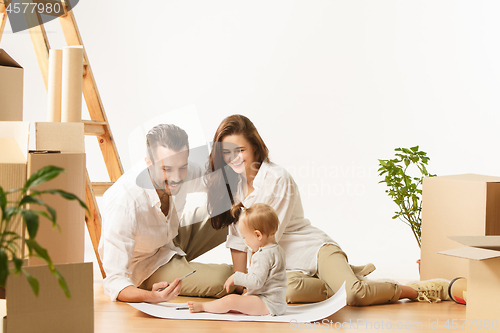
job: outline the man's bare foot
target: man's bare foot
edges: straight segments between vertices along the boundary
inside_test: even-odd
[[[202,312],[204,312],[203,302],[188,302],[189,309],[191,313]]]

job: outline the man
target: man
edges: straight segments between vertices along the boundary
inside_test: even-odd
[[[211,264],[192,263],[191,260],[224,242],[228,230],[218,231],[211,227],[205,205],[189,211],[183,212],[188,194],[205,191],[202,178],[202,170],[197,166],[188,162],[189,150],[188,136],[185,131],[174,125],[163,124],[154,127],[147,135],[147,155],[145,161],[124,174],[104,195],[105,203],[101,240],[99,246],[99,252],[106,275],[104,282],[104,291],[111,299],[129,302],[146,302],[155,303],[168,301],[180,294],[188,296],[211,296],[220,297],[225,294],[224,285],[227,278],[233,273],[232,266]],[[181,282],[178,278],[194,270],[198,272]]]

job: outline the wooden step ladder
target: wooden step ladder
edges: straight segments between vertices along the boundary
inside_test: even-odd
[[[102,182],[96,183],[91,182],[87,171],[86,174],[86,203],[91,213],[91,217],[86,211],[85,219],[87,227],[103,279],[105,275],[98,252],[98,248],[101,232],[101,216],[95,198],[102,195],[123,173],[123,169],[97,87],[73,13],[67,0],[23,0],[23,4],[30,3],[36,4],[41,3],[60,3],[65,14],[60,16],[59,20],[68,46],[82,45],[83,49],[84,62],[83,79],[83,93],[91,120],[84,120],[85,135],[96,136],[102,153],[111,183]],[[48,85],[49,52],[50,47],[43,23],[37,11],[31,12],[27,10],[24,14],[29,26],[33,26],[29,30],[46,89]],[[12,0],[0,0],[0,42],[7,19],[7,8]]]

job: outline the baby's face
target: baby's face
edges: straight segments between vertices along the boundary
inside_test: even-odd
[[[255,230],[251,230],[247,227],[245,222],[244,220],[240,220],[239,225],[239,231],[241,236],[243,237],[246,244],[253,252],[257,252],[261,246],[263,246],[262,242],[263,241],[258,239],[257,235],[255,234]]]

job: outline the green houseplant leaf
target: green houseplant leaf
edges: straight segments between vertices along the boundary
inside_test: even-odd
[[[38,197],[43,194],[47,194],[58,195],[67,200],[75,200],[89,212],[84,202],[74,195],[64,191],[55,189],[39,191],[34,188],[56,177],[65,170],[54,166],[46,166],[33,174],[26,182],[22,188],[10,190],[6,192],[0,186],[0,205],[1,209],[0,240],[0,286],[4,288],[7,279],[11,272],[9,268],[8,261],[10,255],[14,264],[12,271],[15,274],[23,273],[36,296],[39,292],[39,284],[36,278],[23,269],[23,260],[16,255],[19,249],[18,241],[21,240],[28,246],[28,256],[35,256],[40,258],[46,262],[51,273],[56,277],[61,288],[67,297],[70,298],[70,292],[64,278],[53,264],[48,252],[36,241],[36,237],[40,223],[39,217],[42,216],[48,219],[54,227],[60,228],[56,221],[57,214],[55,210]],[[14,216],[21,216],[27,230],[27,235],[21,235],[12,231],[15,223]],[[16,201],[10,202],[7,195],[19,195]],[[36,205],[36,209],[32,209],[32,205]]]
[[[44,183],[56,177],[61,173],[64,172],[64,169],[57,167],[53,166],[50,166],[42,168],[36,172],[28,179],[23,188],[23,190],[27,190],[33,187],[35,187]]]
[[[421,199],[422,191],[421,186],[425,177],[432,177],[436,175],[428,173],[426,166],[430,160],[425,152],[419,150],[419,146],[415,146],[410,148],[395,148],[395,158],[388,160],[379,160],[379,175],[385,178],[378,183],[385,183],[389,189],[385,191],[398,207],[399,211],[396,211],[392,219],[399,219],[410,227],[420,248],[421,245],[421,217],[422,203]],[[411,169],[416,169],[417,176],[410,175]]]

